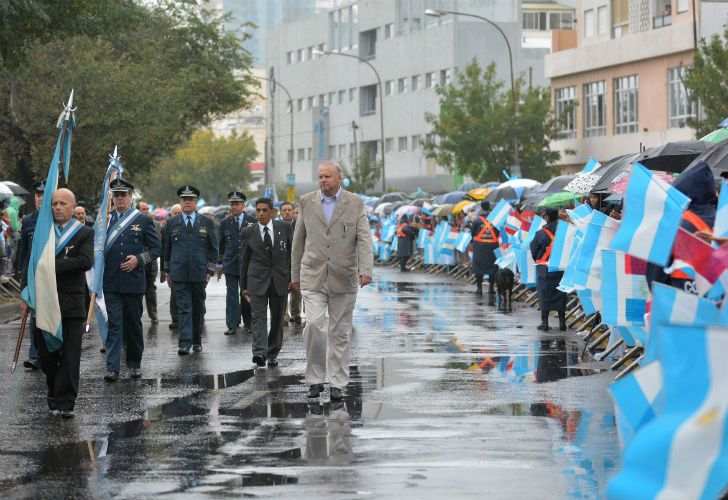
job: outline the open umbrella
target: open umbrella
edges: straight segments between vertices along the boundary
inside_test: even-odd
[[[477,205],[477,202],[468,200],[463,200],[458,203],[454,206],[452,210],[452,214],[455,215],[459,214],[463,212],[469,207],[473,205]]]
[[[401,219],[403,215],[413,215],[419,211],[419,207],[411,205],[405,205],[400,207],[395,210],[395,216],[397,219]]]
[[[377,215],[381,217],[385,216],[387,212],[391,210],[390,208],[392,204],[393,203],[389,203],[385,202],[386,203],[381,203],[376,207],[374,211]]]
[[[476,201],[482,200],[490,193],[491,189],[485,188],[478,188],[468,191],[464,198],[471,200]]]
[[[445,204],[449,204],[453,205],[461,201],[466,193],[462,191],[455,191],[438,196],[433,199],[433,204],[440,205]]]
[[[681,175],[703,162],[707,163],[711,169],[715,179],[719,179],[722,177],[728,177],[728,140],[714,145],[706,152],[697,157],[685,171]]]
[[[0,200],[3,200],[8,199],[14,196],[15,195],[11,189],[7,186],[1,183],[0,184]]]
[[[525,203],[532,205],[536,205],[549,194],[561,192],[575,177],[574,175],[561,175],[553,178],[540,185],[538,185],[526,190],[523,194],[521,200]]]
[[[627,154],[616,157],[607,162],[593,172],[596,175],[600,175],[600,179],[594,186],[591,192],[597,193],[610,192],[610,189],[616,178],[630,170],[632,163],[639,154],[639,153],[635,154]]]
[[[436,216],[445,217],[451,213],[453,208],[453,204],[445,204],[435,208],[434,215]]]
[[[510,187],[515,189],[518,188],[529,188],[541,183],[538,182],[538,181],[530,179],[523,179],[520,178],[516,179],[512,179],[502,183],[497,188]]]
[[[728,139],[728,127],[724,128],[720,128],[716,130],[701,138],[700,140],[705,142],[714,143],[719,143],[727,139]]]
[[[565,191],[570,191],[575,193],[584,194],[589,193],[593,187],[600,179],[599,175],[591,173],[580,173],[562,189]]]
[[[575,193],[566,191],[562,191],[562,192],[550,194],[543,198],[538,205],[540,207],[551,207],[555,208],[560,207],[565,207],[569,206],[573,202],[578,201],[579,195]]]
[[[31,192],[16,183],[11,181],[2,181],[1,184],[7,187],[16,195],[27,195]]]
[[[626,192],[627,186],[631,177],[632,173],[630,168],[630,171],[621,176],[614,182],[610,188],[611,193],[616,193],[624,195]],[[671,185],[675,178],[676,177],[669,173],[658,171],[654,171],[653,174],[666,182]]]
[[[465,182],[458,186],[456,190],[458,191],[462,191],[467,192],[473,189],[476,189],[480,187],[480,184],[476,182]]]
[[[394,192],[388,193],[382,195],[379,199],[379,203],[392,202],[403,201],[407,199],[407,195],[402,192]]]
[[[493,202],[498,202],[502,200],[519,200],[519,195],[514,188],[510,187],[505,187],[503,188],[499,188],[492,191],[485,197],[484,201]]]
[[[433,197],[433,195],[429,193],[422,191],[416,191],[414,192],[410,193],[406,196],[411,200],[418,199],[429,199]]]
[[[669,142],[657,147],[650,148],[639,154],[635,161],[639,162],[647,168],[651,170],[678,173],[683,171],[696,157],[705,152],[710,148],[710,144],[706,142],[697,140]]]

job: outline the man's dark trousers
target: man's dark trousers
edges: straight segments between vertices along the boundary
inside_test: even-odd
[[[158,270],[158,262],[156,259],[145,267],[146,281],[145,301],[147,309],[147,314],[151,320],[155,321],[158,320],[157,311],[157,292],[156,281]]]
[[[242,309],[241,308],[241,300],[239,286],[239,276],[225,273],[226,293],[226,327],[231,330],[236,328],[240,325]],[[246,325],[247,327],[250,323],[249,319]]]
[[[205,293],[205,282],[173,282],[172,286],[176,294],[178,310],[179,336],[179,348],[185,348],[195,345],[201,345],[201,321],[204,313]]]
[[[275,359],[282,348],[283,336],[283,328],[282,326],[285,309],[287,294],[281,295],[277,295],[273,280],[270,280],[270,284],[266,295],[251,295],[253,347],[253,355],[260,355],[270,359]],[[270,332],[266,332],[267,322],[267,308],[270,308],[271,318]]]
[[[143,310],[143,294],[122,294],[105,292],[104,297],[108,315],[108,328],[109,334],[106,341],[107,359],[107,372],[120,372],[120,367],[115,360],[120,360],[120,352],[124,343],[126,343],[126,364],[128,368],[140,368],[143,351],[143,330],[141,318]]]
[[[63,341],[61,349],[54,352],[49,352],[41,330],[33,328],[32,333],[37,347],[41,369],[46,377],[48,392],[48,397],[53,397],[57,410],[73,410],[78,392],[79,382],[79,370],[81,353],[82,335],[84,319],[78,318],[64,318],[62,321]]]

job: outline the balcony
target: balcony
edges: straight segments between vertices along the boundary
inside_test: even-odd
[[[653,29],[655,29],[670,26],[672,25],[672,18],[671,14],[666,14],[653,17]]]

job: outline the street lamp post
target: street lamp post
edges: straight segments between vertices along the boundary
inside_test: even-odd
[[[314,50],[314,54],[319,55],[336,55],[353,58],[368,65],[372,70],[377,78],[379,95],[380,129],[381,154],[382,178],[382,190],[386,192],[385,160],[385,144],[384,129],[383,106],[383,96],[384,98],[382,83],[379,73],[376,69],[370,62],[363,58],[355,55],[346,53]]]
[[[288,102],[290,107],[290,145],[291,155],[289,159],[289,174],[293,174],[294,138],[294,121],[293,114],[294,116],[293,101],[291,95],[285,86],[281,84],[278,80],[271,79],[264,77],[260,76],[256,76],[256,78],[266,81],[270,83],[275,86],[280,86],[286,94],[288,98]]]
[[[510,78],[512,101],[512,112],[514,119],[517,115],[516,92],[513,63],[513,57],[510,43],[504,31],[496,23],[489,19],[475,14],[453,11],[449,11],[434,9],[425,9],[425,15],[435,17],[440,17],[449,14],[475,18],[485,22],[496,28],[503,38],[506,44],[509,56]],[[512,173],[520,175],[519,155],[517,138],[514,133],[513,144],[513,152],[515,165]]]

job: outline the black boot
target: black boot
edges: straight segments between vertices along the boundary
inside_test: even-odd
[[[549,331],[548,320],[548,314],[544,315],[542,315],[542,321],[541,325],[538,326],[537,329],[543,331]]]
[[[482,277],[476,277],[476,286],[477,286],[476,290],[476,294],[482,296],[483,292],[482,287],[482,281],[483,281]]]
[[[567,327],[565,317],[565,311],[560,311],[558,312],[559,320],[559,330],[562,331],[566,331]]]

